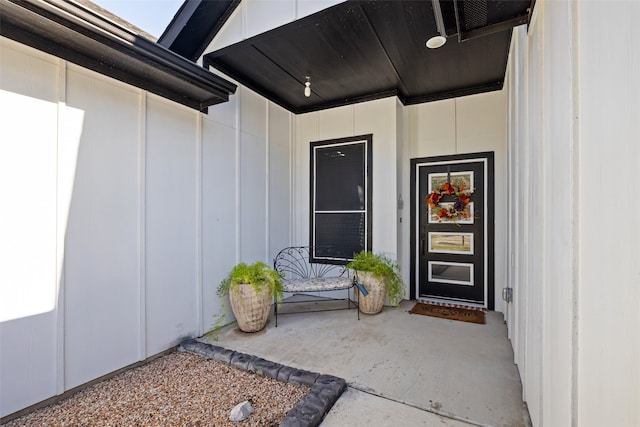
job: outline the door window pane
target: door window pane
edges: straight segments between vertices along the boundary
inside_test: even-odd
[[[438,261],[429,261],[428,266],[428,280],[432,282],[466,285],[473,286],[473,263],[457,263]]]
[[[440,232],[429,232],[428,238],[429,240],[429,253],[439,253],[462,254],[473,255],[474,249],[473,241],[474,237],[474,233]]]

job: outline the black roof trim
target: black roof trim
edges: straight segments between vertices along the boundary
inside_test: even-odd
[[[173,19],[160,37],[158,43],[176,53],[192,61],[196,61],[202,54],[238,6],[242,0],[185,0]]]
[[[0,0],[0,35],[54,55],[79,65],[200,111],[206,111],[208,106],[228,101],[229,95],[235,93],[236,85],[175,54],[164,47],[144,38],[90,10],[74,2],[62,0]]]
[[[404,105],[414,105],[418,104],[462,97],[474,95],[489,92],[502,90],[504,85],[504,81],[499,81],[490,83],[448,91],[441,92],[424,96],[410,98],[403,102]]]

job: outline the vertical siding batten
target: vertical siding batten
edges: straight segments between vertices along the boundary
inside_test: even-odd
[[[537,24],[538,31],[530,33],[530,48],[527,57],[528,82],[527,95],[529,113],[527,127],[527,151],[525,183],[526,234],[525,241],[527,245],[526,270],[526,284],[529,289],[527,301],[530,325],[528,337],[528,360],[529,388],[533,403],[529,407],[532,418],[538,423],[543,423],[544,402],[543,398],[544,386],[544,333],[545,329],[543,313],[544,287],[541,269],[545,268],[542,241],[544,237],[541,233],[544,227],[541,205],[543,198],[540,180],[544,146],[543,123],[544,119],[543,102],[544,79],[543,66],[544,59],[542,48],[544,41],[544,20],[540,19]],[[540,260],[543,265],[534,265],[533,260]],[[543,11],[547,3],[542,3]]]
[[[572,427],[580,426],[580,421],[578,404],[579,400],[579,337],[580,333],[579,324],[580,280],[580,261],[581,257],[580,248],[580,219],[578,215],[572,223],[572,240],[573,256],[572,265],[573,275],[571,283],[573,298],[571,309],[572,313],[571,326],[572,333],[571,370],[571,393],[570,410]],[[572,110],[573,115],[571,124],[573,138],[571,142],[572,153],[572,180],[577,190],[579,190],[581,170],[580,163],[580,86],[579,58],[580,52],[580,36],[579,2],[569,2],[569,14],[571,34],[569,51],[575,53],[570,57],[571,63],[571,71],[573,76],[571,88]],[[571,211],[576,212],[581,204],[580,191],[575,191],[572,201]]]
[[[288,146],[289,150],[288,163],[288,184],[289,204],[289,233],[287,246],[291,246],[294,244],[295,228],[296,221],[295,220],[295,213],[294,208],[297,204],[297,197],[294,184],[295,171],[294,166],[296,151],[295,137],[297,133],[297,122],[292,114],[289,114],[289,137]]]
[[[139,211],[138,215],[139,231],[139,281],[138,286],[139,310],[138,317],[139,321],[138,328],[140,332],[139,337],[138,360],[141,360],[149,356],[146,345],[147,339],[147,315],[146,311],[147,267],[146,214],[147,199],[146,184],[147,144],[147,93],[143,91],[140,96],[139,119],[139,159],[138,184],[139,192],[138,207]]]
[[[64,284],[64,236],[66,228],[66,209],[62,206],[60,192],[61,179],[60,175],[62,150],[61,145],[65,136],[61,133],[64,110],[66,107],[66,76],[67,62],[59,58],[58,63],[58,70],[59,74],[58,81],[57,131],[56,152],[56,197],[56,283],[57,287],[56,292],[56,351],[55,355],[56,361],[56,393],[61,394],[65,391],[64,374],[65,338],[63,332],[65,327]]]
[[[265,217],[264,219],[265,225],[264,250],[263,261],[270,265],[269,259],[270,249],[270,208],[269,204],[270,196],[270,191],[272,180],[270,173],[270,149],[272,145],[270,130],[270,122],[271,112],[269,107],[270,101],[263,99],[265,107],[265,118],[264,116],[265,124],[265,132],[264,136],[265,144],[265,150],[264,165],[265,169],[264,190],[265,195],[264,206]]]
[[[203,149],[203,113],[199,112],[196,115],[196,133],[195,137],[196,141],[196,180],[195,184],[196,188],[196,255],[195,259],[196,263],[196,282],[195,291],[196,313],[195,313],[198,337],[204,333],[203,314],[204,309],[203,304],[203,238],[202,234],[203,230]]]
[[[516,70],[518,66],[519,60],[517,53],[517,49],[519,38],[519,33],[518,29],[514,29],[512,34],[511,47],[508,65],[509,69],[508,76],[506,83],[509,96],[508,101],[508,142],[507,147],[508,163],[507,178],[510,185],[509,186],[507,210],[508,214],[508,241],[507,239],[509,257],[508,264],[508,279],[507,286],[511,288],[513,293],[513,299],[511,304],[507,304],[507,325],[513,325],[508,330],[508,336],[511,340],[514,351],[514,363],[518,363],[520,351],[518,340],[516,340],[518,327],[515,313],[518,308],[517,298],[518,292],[516,285],[516,272],[517,246],[513,244],[513,237],[517,228],[515,210],[518,207],[514,200],[515,196],[514,187],[516,187],[515,161],[517,144],[512,143],[517,140],[517,133],[514,125],[517,114],[516,89],[518,87]]]
[[[235,263],[240,262],[242,250],[241,229],[241,211],[242,207],[241,198],[241,125],[242,127],[241,114],[242,98],[239,94],[245,89],[242,87],[238,87],[236,94],[235,123],[235,199],[236,207],[235,211],[236,217],[235,223],[236,235],[236,258]],[[238,8],[239,9],[243,8],[243,4],[241,3]]]

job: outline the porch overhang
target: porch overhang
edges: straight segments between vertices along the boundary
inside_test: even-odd
[[[206,111],[209,106],[228,101],[229,95],[235,93],[236,85],[157,44],[109,20],[95,12],[76,3],[63,0],[0,0],[0,35],[61,58],[81,66],[200,111]]]
[[[513,26],[528,24],[536,0],[431,0],[353,0],[344,2],[204,55],[204,67],[210,66],[295,114],[306,113],[395,95],[405,106],[499,90],[503,88]],[[436,35],[445,36],[446,44],[437,49],[429,49],[425,43]],[[201,36],[194,35],[191,45],[200,45]],[[172,45],[172,49],[182,54],[180,45]],[[176,25],[172,24],[167,30],[169,34]],[[219,25],[217,20],[209,26]],[[183,53],[193,55],[190,50]]]

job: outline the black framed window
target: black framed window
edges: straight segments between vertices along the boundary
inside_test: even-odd
[[[372,193],[371,184],[372,134],[354,137],[323,141],[311,142],[310,193],[310,243],[314,248],[311,261],[330,263],[345,263],[352,259],[354,254],[371,248],[371,219]]]

